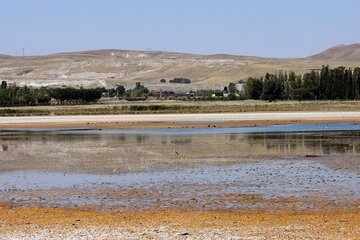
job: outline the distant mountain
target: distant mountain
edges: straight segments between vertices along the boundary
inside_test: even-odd
[[[0,59],[7,59],[12,57],[12,56],[0,54]]]
[[[330,48],[319,54],[310,57],[311,59],[322,60],[330,60],[340,62],[340,61],[353,62],[359,62],[360,65],[360,44],[353,44],[351,45],[340,45]]]
[[[303,73],[315,68],[319,68],[323,65],[337,66],[342,65],[350,67],[360,66],[360,44],[340,45],[308,58],[290,58],[286,59],[228,55],[226,54],[206,55],[179,53],[159,51],[140,51],[109,49],[67,53],[61,53],[42,56],[12,57],[0,54],[0,80],[15,82],[19,85],[30,85],[35,86],[52,85],[59,86],[63,85],[84,86],[113,86],[118,83],[127,86],[133,85],[138,81],[144,83],[151,89],[176,90],[195,90],[199,88],[221,88],[228,83],[246,79],[252,76],[261,76],[268,72],[273,73],[277,71],[292,71]],[[192,84],[171,84],[168,80],[179,77],[191,79]],[[166,79],[167,83],[160,83],[160,79]]]

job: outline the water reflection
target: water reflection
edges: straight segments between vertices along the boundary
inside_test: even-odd
[[[336,132],[302,133],[269,133],[245,134],[249,145],[253,147],[259,145],[267,149],[279,149],[279,153],[284,152],[296,152],[296,149],[299,148],[307,149],[313,152],[317,152],[324,155],[328,155],[332,153],[356,153],[360,152],[360,132],[357,132]],[[230,139],[234,139],[233,135]]]
[[[22,145],[29,148],[39,146],[51,146],[55,147],[58,145],[67,146],[71,149],[83,144],[94,147],[103,145],[111,147],[115,145],[132,147],[136,146],[139,147],[154,146],[158,145],[161,149],[164,147],[198,147],[206,144],[208,151],[217,151],[211,147],[215,147],[235,151],[240,148],[243,150],[241,154],[257,155],[263,153],[276,153],[280,154],[289,153],[296,154],[305,151],[310,151],[326,155],[334,153],[360,153],[360,131],[353,131],[351,132],[328,132],[306,133],[251,133],[229,134],[189,135],[160,135],[138,134],[91,134],[69,133],[53,133],[49,132],[35,133],[13,133],[0,135],[0,144],[2,147],[2,151],[8,151],[15,146]]]
[[[360,131],[342,132],[270,133],[195,134],[182,134],[178,135],[164,134],[110,134],[98,132],[94,134],[87,134],[79,132],[56,132],[0,133],[0,171],[38,168],[50,170],[71,171],[82,171],[114,173],[158,170],[160,168],[171,168],[193,164],[204,164],[221,163],[242,161],[246,158],[269,157],[274,159],[280,157],[314,155],[354,155],[360,153]]]

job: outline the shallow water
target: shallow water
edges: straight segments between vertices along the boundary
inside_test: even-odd
[[[158,206],[159,199],[164,201],[161,207],[169,206],[174,201],[182,205],[189,204],[189,199],[196,199],[197,203],[191,203],[191,207],[199,205],[206,205],[211,209],[219,207],[226,208],[246,207],[251,208],[265,206],[261,201],[283,198],[293,198],[297,199],[318,198],[328,202],[334,201],[342,205],[347,205],[347,200],[360,198],[360,175],[352,172],[331,169],[321,164],[306,160],[298,161],[271,161],[260,163],[240,164],[218,167],[206,166],[176,171],[169,171],[145,173],[135,173],[119,175],[69,174],[39,171],[17,171],[0,174],[0,200],[21,203],[31,203],[35,200],[42,199],[44,205],[57,205],[69,207],[75,204],[81,206],[90,205],[123,209],[130,208],[153,208]],[[261,197],[260,201],[240,203],[225,201],[219,206],[214,205],[223,196],[256,196]],[[303,204],[303,208],[309,207],[309,203]],[[30,191],[34,191],[31,195],[23,194]],[[119,196],[115,192],[121,192],[126,193]],[[53,190],[50,194],[45,192]]]
[[[228,128],[216,127],[216,125],[211,125],[207,128],[190,128],[172,129],[140,130],[106,130],[94,128],[38,128],[34,129],[30,128],[10,129],[0,129],[0,133],[15,132],[23,133],[26,132],[34,132],[32,133],[41,132],[72,132],[76,134],[125,134],[139,134],[162,135],[182,135],[205,134],[227,134],[250,133],[276,133],[283,132],[281,133],[308,132],[318,132],[341,131],[360,131],[360,124],[354,123],[342,123],[324,124],[319,123],[315,124],[308,124],[274,125],[263,126],[247,127],[230,127]]]
[[[0,135],[0,201],[49,206],[79,206],[94,205],[101,209],[114,207],[118,209],[184,206],[210,209],[247,207],[253,209],[259,207],[276,208],[276,204],[266,201],[277,199],[302,199],[296,207],[301,208],[315,207],[320,198],[322,202],[339,204],[343,207],[353,207],[349,202],[360,200],[360,177],[359,173],[360,139],[360,125],[352,124],[312,124],[289,126],[272,126],[253,128],[192,129],[127,131],[117,130],[102,131],[94,130],[89,131],[62,129],[67,131],[52,131],[55,129],[44,129],[40,131],[10,132],[4,131]],[[309,159],[305,155],[313,155]]]
[[[348,191],[355,196],[360,197],[360,175],[355,173],[343,171],[336,171],[321,164],[310,161],[300,160],[296,162],[290,161],[269,161],[261,163],[251,163],[217,167],[213,166],[205,166],[182,170],[172,171],[134,173],[118,175],[107,175],[85,174],[63,173],[44,171],[19,171],[0,173],[0,191],[14,189],[22,191],[58,188],[92,188],[99,185],[120,188],[136,187],[147,188],[158,188],[160,189],[169,184],[191,184],[195,183],[200,185],[205,184],[213,185],[230,183],[238,186],[238,189],[230,188],[220,190],[221,193],[230,193],[234,190],[239,193],[246,194],[244,193],[262,194],[266,197],[280,197],[299,196],[307,193],[305,191],[318,191],[325,194],[332,190],[336,189],[342,194]]]

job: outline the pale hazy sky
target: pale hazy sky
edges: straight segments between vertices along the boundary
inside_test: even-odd
[[[159,50],[207,54],[222,53],[271,57],[301,57],[314,54],[334,45],[360,42],[360,0],[354,0],[0,0],[0,53],[13,55],[20,54],[24,46],[26,55],[95,49],[110,49]]]

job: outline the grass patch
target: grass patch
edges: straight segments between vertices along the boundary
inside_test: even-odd
[[[278,102],[248,101],[224,102],[178,102],[174,104],[165,101],[163,102],[154,104],[150,102],[143,104],[127,104],[107,105],[99,104],[95,105],[51,106],[21,107],[0,108],[0,116],[35,116],[58,115],[103,115],[107,114],[111,115],[122,114],[143,114],[188,113],[215,113],[250,112],[271,112],[282,111],[282,112],[291,111],[360,111],[360,101],[310,101],[306,102],[290,101]]]
[[[178,105],[133,105],[129,106],[123,106],[122,109],[123,111],[128,112],[170,112],[193,111],[198,110],[202,107],[198,106],[194,106]]]
[[[46,110],[32,109],[27,109],[5,108],[0,108],[0,116],[45,116],[50,115],[50,111]]]

